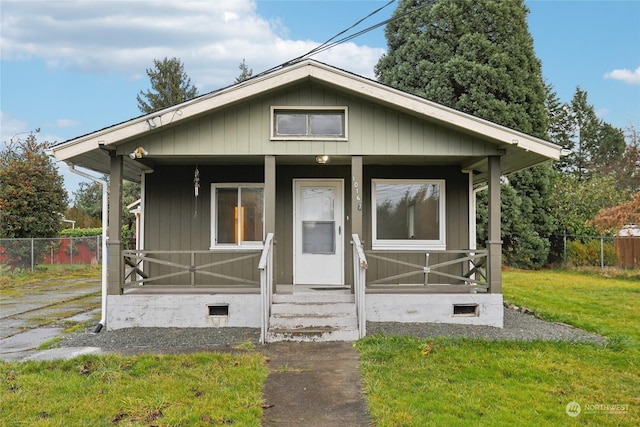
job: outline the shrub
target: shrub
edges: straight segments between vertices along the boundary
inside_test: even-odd
[[[567,263],[572,266],[599,266],[601,263],[601,244],[599,239],[591,239],[587,242],[575,241],[571,241],[567,242]],[[616,253],[614,245],[612,241],[606,241],[603,246],[604,252],[604,265],[616,265]]]

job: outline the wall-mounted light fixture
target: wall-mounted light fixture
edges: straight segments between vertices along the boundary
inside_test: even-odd
[[[327,155],[319,155],[315,157],[315,162],[318,164],[324,164],[328,163],[329,159],[329,156]]]
[[[129,157],[132,159],[139,159],[149,154],[144,148],[140,146],[141,147],[136,148],[134,151],[129,154]]]

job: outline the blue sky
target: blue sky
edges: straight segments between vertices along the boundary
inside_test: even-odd
[[[389,0],[220,0],[205,2],[190,1],[0,0],[0,141],[4,142],[37,128],[41,129],[38,139],[61,142],[140,115],[136,101],[136,93],[149,87],[145,69],[152,67],[153,58],[178,57],[184,62],[185,70],[202,94],[230,84],[239,73],[238,65],[243,57],[256,74],[306,52],[385,4]],[[553,85],[561,100],[569,103],[578,85],[588,93],[588,99],[600,117],[615,127],[640,129],[640,1],[561,1],[525,0],[530,11],[528,22],[536,53],[542,64],[544,78]],[[382,27],[322,54],[315,59],[373,78],[373,67],[387,46]],[[389,17],[397,6],[396,1],[346,34],[375,24]],[[68,191],[75,191],[81,179],[62,168]]]

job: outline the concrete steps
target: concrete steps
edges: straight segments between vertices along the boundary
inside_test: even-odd
[[[353,295],[349,294],[315,293],[300,293],[302,294],[274,295],[269,330],[267,336],[267,342],[295,341],[300,342],[349,341],[358,340],[358,333],[356,309]]]

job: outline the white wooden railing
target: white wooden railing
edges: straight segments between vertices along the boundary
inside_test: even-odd
[[[261,304],[261,332],[260,341],[263,345],[267,339],[267,334],[269,327],[269,321],[271,313],[271,308],[273,297],[273,233],[268,233],[260,259],[258,267],[260,274]]]
[[[368,265],[362,244],[357,234],[352,234],[353,257],[354,291],[359,333],[359,338],[364,338],[366,335],[366,313],[365,298],[366,272]]]

